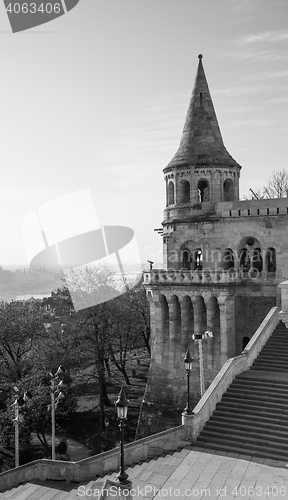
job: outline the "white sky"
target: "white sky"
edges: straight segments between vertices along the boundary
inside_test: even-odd
[[[232,156],[242,165],[241,182],[241,196],[266,183],[274,169],[287,168],[288,102],[288,1],[283,0],[80,0],[79,4],[66,15],[32,30],[12,35],[3,2],[0,2],[0,53],[1,63],[0,122],[0,230],[1,234],[0,265],[28,264],[22,234],[22,222],[25,216],[40,205],[60,196],[82,189],[90,188],[101,225],[123,225],[134,229],[139,245],[142,260],[161,260],[162,238],[152,230],[161,226],[165,199],[163,170],[174,154],[178,146],[195,77],[199,53],[204,54],[203,63],[225,145]]]

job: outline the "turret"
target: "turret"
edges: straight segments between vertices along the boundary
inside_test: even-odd
[[[198,69],[179,147],[175,155],[164,170],[166,185],[166,205],[168,210],[186,206],[199,208],[199,203],[216,203],[226,201],[239,201],[239,180],[241,167],[228,152],[224,145],[208,85],[202,63],[203,57],[200,53]]]

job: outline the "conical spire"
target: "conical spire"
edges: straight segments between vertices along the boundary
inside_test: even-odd
[[[224,145],[209,89],[202,63],[202,54],[200,54],[198,68],[194,86],[179,147],[178,150],[166,168],[188,165],[196,166],[205,165],[210,166],[211,164],[227,166],[231,165],[240,167],[227,151]]]

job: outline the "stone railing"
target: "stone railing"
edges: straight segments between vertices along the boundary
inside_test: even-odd
[[[198,284],[223,284],[244,282],[251,281],[258,283],[259,282],[274,280],[275,278],[275,273],[267,273],[263,271],[260,273],[252,269],[248,272],[232,270],[225,271],[221,269],[215,271],[208,268],[200,271],[184,270],[175,270],[151,269],[153,270],[143,272],[143,284],[146,285],[169,284],[185,285]]]
[[[192,283],[199,284],[206,283],[204,284],[219,283],[233,283],[239,280],[235,271],[231,272],[227,271],[213,271],[209,270],[197,271],[181,270],[179,271],[175,270],[151,269],[153,270],[143,272],[144,285],[165,283],[170,284],[185,284],[189,285]]]
[[[74,481],[77,482],[87,481],[112,471],[116,471],[119,467],[120,461],[120,448],[115,449],[87,458],[78,462],[54,461],[46,459],[38,460],[4,472],[0,474],[0,491],[5,491],[16,486],[21,483],[35,479],[44,480]],[[185,426],[181,425],[174,428],[149,436],[125,445],[125,464],[128,466],[153,457],[158,456],[165,452],[171,451],[190,443],[186,440],[186,430]]]
[[[226,361],[221,369],[203,396],[194,409],[192,415],[187,415],[183,412],[182,419],[182,423],[189,426],[188,436],[192,441],[196,440],[198,436],[216,408],[216,404],[221,400],[223,395],[231,384],[236,376],[249,369],[252,365],[264,345],[273,332],[279,320],[279,307],[273,307],[269,312],[245,348],[240,355]]]

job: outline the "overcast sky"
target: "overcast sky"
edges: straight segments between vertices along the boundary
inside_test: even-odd
[[[62,195],[90,187],[101,224],[130,226],[136,232],[142,260],[161,261],[162,239],[152,230],[161,226],[165,201],[163,170],[174,154],[178,146],[198,64],[198,54],[203,53],[203,64],[226,148],[242,167],[240,185],[241,196],[266,183],[273,170],[287,167],[288,105],[288,1],[283,0],[80,0],[79,4],[67,14],[37,28],[12,35],[3,2],[0,2],[0,46],[1,68],[0,119],[0,228],[1,234],[0,265],[28,263],[22,235],[22,221],[26,214],[40,205]]]

